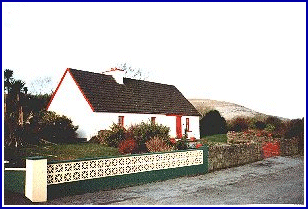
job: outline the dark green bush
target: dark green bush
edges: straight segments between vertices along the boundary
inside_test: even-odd
[[[180,140],[176,142],[176,146],[175,144],[177,150],[184,150],[188,149],[188,146],[186,141],[184,140]]]
[[[201,137],[203,136],[207,136],[217,134],[223,134],[227,133],[227,124],[225,118],[224,118],[220,115],[219,111],[215,110],[212,110],[205,114],[205,115],[200,121],[200,133]]]
[[[260,130],[264,130],[266,126],[266,123],[262,121],[259,120],[254,123],[255,128]]]
[[[276,131],[277,130],[279,129],[279,128],[282,124],[282,120],[279,118],[275,116],[269,116],[265,121],[265,122],[267,125],[270,124],[274,126]]]
[[[109,146],[117,148],[119,145],[119,143],[126,139],[126,132],[125,128],[117,124],[113,123],[113,125],[109,128],[112,130],[105,132],[104,136],[103,134],[103,139]]]
[[[30,119],[28,124],[25,125],[25,137],[27,142],[34,143],[38,142],[41,139],[51,142],[56,143],[72,143],[77,142],[77,135],[76,131],[79,127],[73,125],[71,120],[65,116],[58,115],[54,112],[48,111],[41,111],[36,114]]]
[[[241,132],[242,131],[248,130],[250,122],[250,118],[246,117],[237,117],[233,119],[229,122],[229,131]]]
[[[304,118],[300,119],[294,119],[290,121],[286,132],[285,134],[285,138],[292,139],[290,138],[296,137],[300,138],[304,138]]]

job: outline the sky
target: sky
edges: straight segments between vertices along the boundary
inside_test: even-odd
[[[89,3],[42,3],[34,2],[30,3],[2,3],[2,68],[14,70],[14,78],[24,80],[31,91],[35,91],[34,86],[41,80],[51,80],[43,91],[54,91],[67,67],[94,72],[102,72],[124,63],[134,68],[140,69],[149,74],[147,80],[176,86],[187,99],[211,99],[235,103],[265,114],[293,119],[305,117],[306,113],[306,3],[277,2],[237,3],[233,2],[169,3],[109,3],[105,2]]]

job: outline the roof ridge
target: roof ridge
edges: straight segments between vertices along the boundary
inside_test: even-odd
[[[132,78],[124,77],[124,79],[128,79],[136,81],[145,82],[150,83],[163,85],[175,87],[174,85],[170,84],[160,83],[152,81],[148,81],[136,79]]]
[[[123,77],[123,79],[132,80],[137,81],[150,83],[164,85],[175,87],[174,85],[170,84],[161,83],[152,81],[148,81],[144,80],[131,78],[127,77]],[[95,74],[109,76],[113,76],[111,75],[107,75],[103,73],[96,72],[83,70],[71,68],[67,68],[70,70],[74,70],[84,72],[91,73]]]

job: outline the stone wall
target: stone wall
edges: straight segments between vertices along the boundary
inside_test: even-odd
[[[254,162],[261,160],[267,157],[264,153],[263,149],[267,143],[259,144],[261,143],[252,143],[250,144],[241,144],[223,145],[219,145],[209,146],[209,156],[208,160],[209,162],[209,169],[208,167],[209,172],[225,168],[227,168]],[[299,143],[297,139],[279,139],[280,155],[283,156],[287,156],[300,154],[298,147],[298,143]],[[274,156],[273,154],[269,156]]]
[[[291,139],[280,139],[280,152],[281,156],[288,156],[300,154],[299,145],[299,140],[295,138]]]
[[[225,168],[232,167],[249,163],[254,162],[260,160],[262,160],[262,147],[258,144],[236,144],[232,145],[220,145],[210,146],[209,149],[209,171],[213,171]]]

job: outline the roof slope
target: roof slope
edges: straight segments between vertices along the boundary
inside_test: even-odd
[[[69,69],[69,70],[75,81],[92,106],[95,112],[112,112],[131,113],[154,114],[172,114],[194,116],[199,116],[198,112],[195,108],[181,93],[177,88],[172,85],[163,84],[145,81],[126,78],[123,79],[124,84],[118,84],[111,75],[107,75],[73,69]]]

